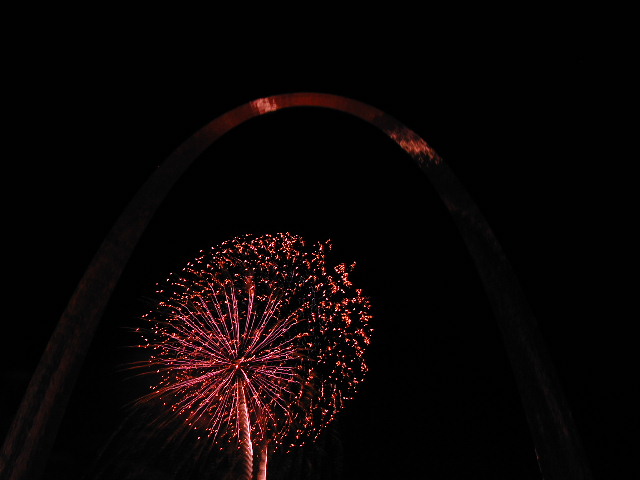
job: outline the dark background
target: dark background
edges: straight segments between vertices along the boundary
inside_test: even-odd
[[[5,143],[5,273],[8,283],[3,324],[1,432],[5,433],[46,342],[93,253],[133,194],[171,151],[207,122],[234,107],[263,96],[300,91],[334,93],[364,101],[392,115],[423,137],[448,163],[484,213],[514,267],[549,348],[597,479],[632,473],[631,453],[638,448],[638,386],[631,314],[623,306],[632,292],[621,272],[631,269],[625,230],[634,217],[617,214],[634,193],[624,186],[624,129],[617,120],[624,77],[590,25],[542,24],[504,26],[497,23],[467,31],[468,36],[439,34],[417,24],[393,34],[376,29],[338,39],[330,28],[305,32],[304,27],[275,39],[267,33],[240,49],[230,36],[182,46],[170,34],[116,42],[116,32],[90,35],[90,28],[40,38],[25,52],[12,54],[5,114],[11,123]],[[157,281],[189,260],[198,250],[239,234],[290,231],[315,241],[331,238],[333,263],[357,261],[353,280],[372,298],[374,336],[369,355],[370,376],[317,449],[295,454],[302,464],[325,461],[346,478],[539,478],[533,447],[499,333],[473,265],[442,203],[410,158],[374,128],[344,114],[317,109],[296,109],[256,118],[225,136],[203,155],[176,185],[142,238],[109,305],[72,398],[48,471],[48,478],[95,478],[115,464],[159,478],[172,478],[172,466],[150,466],[150,456],[129,457],[125,404],[141,395],[146,387],[118,369],[137,355],[124,347],[136,341],[125,329],[136,324]],[[291,470],[286,460],[274,459],[273,476]],[[99,460],[96,455],[115,431],[111,445]]]

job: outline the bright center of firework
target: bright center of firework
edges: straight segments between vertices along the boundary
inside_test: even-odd
[[[185,419],[189,427],[206,429],[213,438],[237,437],[242,421],[251,431],[251,437],[256,441],[303,443],[303,437],[318,433],[333,417],[364,376],[366,369],[362,356],[369,337],[367,299],[350,286],[346,265],[335,266],[336,276],[326,272],[323,250],[328,246],[322,243],[318,251],[306,252],[301,238],[287,234],[273,236],[247,237],[226,242],[192,262],[161,291],[166,298],[148,317],[155,324],[148,345],[154,352],[149,363],[155,371],[162,374],[162,379],[147,398],[159,398]]]

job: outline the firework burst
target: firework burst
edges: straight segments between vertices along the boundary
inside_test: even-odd
[[[289,234],[238,237],[208,251],[203,251],[178,274],[173,274],[157,289],[162,301],[145,317],[150,323],[143,347],[152,350],[146,367],[160,377],[144,400],[161,400],[170,416],[180,416],[185,424],[204,433],[217,443],[238,442],[247,437],[252,445],[296,446],[316,437],[354,393],[367,371],[363,355],[370,338],[370,305],[360,290],[354,288],[348,277],[352,266],[342,264],[329,271],[324,257],[330,243],[326,242],[307,249],[302,238]]]

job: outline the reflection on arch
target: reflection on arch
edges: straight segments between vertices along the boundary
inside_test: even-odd
[[[369,105],[340,96],[316,93],[293,93],[261,98],[236,108],[218,117],[189,138],[161,165],[141,188],[118,219],[98,250],[71,298],[51,338],[33,377],[3,447],[0,458],[0,471],[3,479],[20,480],[36,478],[42,473],[71,391],[106,304],[133,249],[157,208],[178,178],[201,153],[224,134],[252,118],[289,107],[323,107],[351,114],[377,127],[409,154],[428,177],[452,216],[475,263],[499,325],[517,382],[535,446],[540,467],[545,479],[584,479],[591,478],[571,416],[532,314],[511,268],[486,221],[468,194],[447,166],[422,138],[392,117]]]

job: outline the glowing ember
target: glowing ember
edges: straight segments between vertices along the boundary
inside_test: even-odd
[[[143,400],[161,400],[171,415],[180,415],[190,427],[205,431],[215,441],[243,441],[243,431],[250,431],[248,443],[294,446],[318,435],[353,394],[367,371],[363,356],[371,331],[368,325],[370,305],[360,290],[354,289],[348,277],[351,268],[341,263],[331,273],[327,270],[325,255],[330,243],[321,243],[312,249],[306,248],[302,238],[288,234],[238,237],[202,253],[177,275],[173,275],[157,290],[163,299],[146,317],[151,324],[143,347],[151,349],[148,370],[160,374],[160,380]]]

